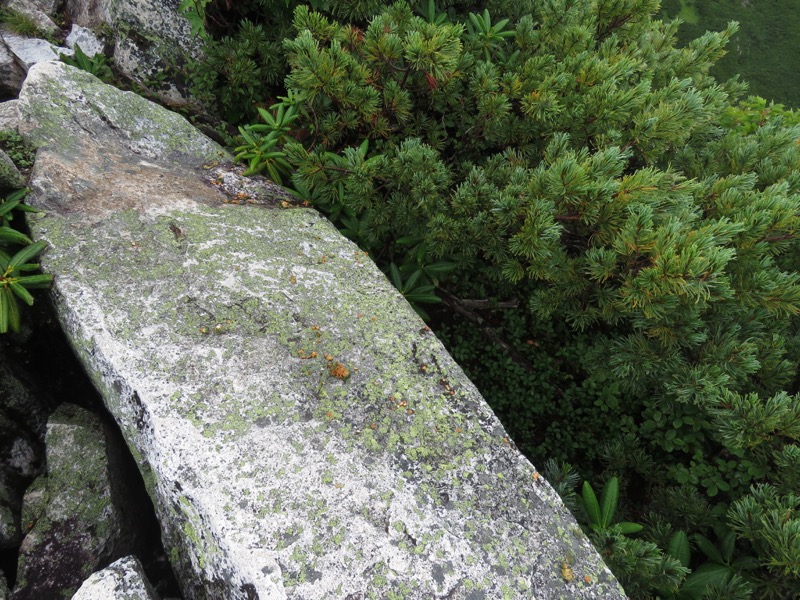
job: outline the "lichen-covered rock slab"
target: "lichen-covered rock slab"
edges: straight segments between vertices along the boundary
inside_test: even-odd
[[[159,600],[157,595],[147,579],[140,561],[135,556],[129,556],[118,560],[106,568],[91,575],[81,586],[71,600]]]
[[[425,325],[369,259],[316,212],[274,200],[267,189],[236,193],[236,173],[214,163],[220,151],[154,105],[144,104],[65,67],[42,66],[33,69],[19,99],[24,131],[41,146],[31,182],[31,202],[48,212],[30,220],[34,234],[52,245],[42,257],[43,268],[55,274],[53,294],[62,324],[133,451],[160,516],[164,539],[187,598],[239,599],[421,598],[623,598],[623,593],[556,494],[515,447],[484,400]],[[564,579],[565,561],[575,575]]]

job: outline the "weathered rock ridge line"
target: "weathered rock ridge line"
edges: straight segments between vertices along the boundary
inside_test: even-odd
[[[48,212],[30,220],[34,234],[52,244],[41,263],[56,276],[53,292],[62,324],[134,453],[158,512],[165,542],[187,598],[623,598],[623,593],[559,499],[514,446],[478,391],[377,268],[316,211],[274,203],[271,188],[249,188],[244,205],[230,204],[239,181],[235,173],[212,163],[227,159],[223,151],[174,114],[62,64],[43,63],[31,68],[18,104],[26,135],[40,146],[31,184],[31,202]],[[567,582],[561,570],[567,560],[576,576]]]

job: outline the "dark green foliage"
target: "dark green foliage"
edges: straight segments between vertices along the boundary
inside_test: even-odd
[[[797,596],[800,579],[792,567],[795,499],[800,495],[799,400],[795,393],[800,303],[797,236],[800,218],[800,118],[789,110],[754,99],[738,103],[744,88],[735,81],[719,84],[709,73],[736,27],[706,34],[683,47],[675,46],[678,23],[655,20],[656,0],[547,0],[511,3],[394,3],[379,11],[372,3],[282,3],[293,8],[292,36],[281,44],[287,61],[286,90],[233,90],[224,109],[260,115],[262,123],[243,127],[240,154],[250,168],[285,181],[289,172],[295,193],[321,209],[377,262],[412,303],[442,301],[431,313],[440,334],[506,424],[516,443],[537,463],[551,457],[577,465],[588,479],[605,481],[606,498],[617,499],[607,518],[587,513],[593,539],[632,597]],[[613,526],[619,521],[648,524],[640,533]],[[550,467],[563,489],[570,469]],[[591,484],[585,484],[584,505],[591,506]],[[712,553],[712,530],[724,552]],[[731,545],[730,529],[742,536],[743,543]],[[685,551],[693,543],[706,548],[701,553]]]

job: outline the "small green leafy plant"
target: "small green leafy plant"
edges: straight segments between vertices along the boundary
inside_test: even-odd
[[[270,106],[270,112],[262,108],[258,108],[259,114],[264,122],[238,128],[244,142],[235,149],[235,159],[246,163],[248,167],[243,175],[253,175],[265,172],[273,182],[281,184],[288,176],[291,171],[291,167],[286,160],[282,148],[284,144],[294,140],[289,134],[291,125],[299,116],[290,99],[289,97],[283,102]]]
[[[66,64],[83,70],[93,75],[105,83],[112,83],[114,79],[113,73],[108,63],[107,57],[100,52],[91,57],[84,53],[78,44],[74,44],[74,56],[68,56],[64,54],[60,54],[60,60]]]
[[[619,497],[619,481],[617,477],[612,477],[605,483],[599,502],[593,489],[588,481],[584,481],[582,489],[581,503],[589,522],[588,527],[596,533],[613,529],[624,535],[636,533],[644,529],[641,524],[630,522],[623,522],[615,523],[614,518],[617,508]]]
[[[0,333],[6,333],[10,330],[16,332],[20,330],[21,320],[19,302],[20,300],[29,306],[35,301],[29,290],[49,287],[52,281],[52,274],[31,274],[39,269],[39,265],[30,261],[47,247],[43,241],[34,242],[27,236],[10,225],[14,210],[25,212],[35,212],[32,208],[20,203],[28,190],[20,190],[9,195],[0,205]]]
[[[734,560],[734,551],[736,540],[736,533],[721,524],[714,528],[718,539],[716,546],[707,536],[699,534],[689,536],[683,531],[677,531],[671,538],[667,553],[678,560],[683,567],[688,568],[693,560],[690,541],[700,550],[707,560],[695,568],[687,577],[677,592],[663,591],[662,597],[677,600],[697,600],[714,598],[736,600],[750,598],[753,590],[742,578],[739,573],[753,569],[752,557]]]

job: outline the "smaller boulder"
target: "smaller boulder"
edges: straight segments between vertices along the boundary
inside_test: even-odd
[[[83,53],[90,58],[103,53],[105,45],[103,41],[98,38],[90,29],[74,24],[66,39],[66,43],[69,48],[74,50],[76,43]]]
[[[116,561],[106,568],[91,575],[81,586],[71,599],[75,600],[158,600],[158,597],[150,583],[147,579],[140,561],[134,556],[128,556]]]
[[[28,531],[20,547],[17,583],[12,596],[14,600],[53,598],[71,595],[90,574],[108,562],[136,550],[136,536],[125,523],[126,516],[133,513],[133,508],[125,505],[125,500],[130,497],[124,483],[116,480],[107,458],[118,451],[109,448],[106,429],[98,416],[74,405],[64,404],[55,411],[48,421],[46,439],[47,475],[37,479],[26,494],[22,509],[23,531]]]
[[[7,47],[16,58],[18,62],[22,64],[27,71],[32,66],[40,62],[58,60],[61,53],[69,55],[73,54],[72,50],[68,48],[60,48],[43,39],[29,38],[5,31],[0,34]]]
[[[23,0],[28,4],[48,15],[54,15],[63,3],[63,0]]]

